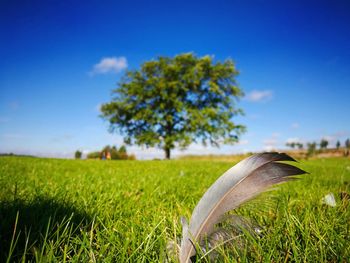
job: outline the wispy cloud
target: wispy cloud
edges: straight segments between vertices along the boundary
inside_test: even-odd
[[[10,119],[6,117],[1,117],[0,115],[0,123],[5,123],[9,121]]]
[[[127,59],[125,57],[121,56],[122,57],[110,57],[102,58],[100,62],[94,65],[92,71],[91,69],[90,75],[104,74],[111,73],[118,73],[128,67]]]
[[[241,141],[237,142],[237,145],[245,145],[249,144],[249,141],[247,140],[239,140]]]
[[[296,123],[292,123],[290,127],[293,129],[298,129],[300,127],[299,123],[295,122]]]
[[[95,104],[94,111],[100,113],[101,113],[101,108],[103,104],[104,103],[100,103],[96,105]]]
[[[254,90],[250,92],[245,96],[245,98],[246,100],[252,102],[265,102],[271,100],[273,96],[273,94],[271,90]]]
[[[350,133],[348,131],[344,130],[339,130],[341,131],[338,131],[331,135],[337,138],[341,138],[344,137],[349,136]]]
[[[13,101],[9,103],[9,108],[14,111],[18,109],[20,105],[18,101]]]
[[[73,135],[69,134],[63,134],[65,135],[61,135],[51,138],[51,142],[56,143],[63,143],[69,141],[71,141],[74,137]]]
[[[22,134],[8,133],[10,134],[2,134],[1,137],[5,139],[14,140],[27,138],[25,137],[28,137]]]
[[[340,141],[344,141],[349,135],[349,132],[344,130],[340,131],[338,131],[332,134],[325,135],[320,138],[323,139],[327,140],[330,144],[331,145],[335,145],[338,140]]]
[[[271,137],[267,138],[263,140],[264,148],[265,151],[271,151],[276,150],[279,143],[279,140],[280,134],[276,132],[275,132],[273,133],[272,133]]]

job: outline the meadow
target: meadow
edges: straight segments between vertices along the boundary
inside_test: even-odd
[[[235,163],[226,161],[177,160],[165,161],[122,161],[68,160],[15,157],[0,157],[0,262],[163,262],[167,259],[166,246],[169,240],[177,241],[181,236],[180,216],[184,215],[189,218],[194,207],[205,191],[220,175]],[[347,262],[350,257],[350,220],[349,201],[346,195],[342,201],[338,195],[342,192],[350,193],[350,160],[342,158],[301,161],[297,165],[311,174],[299,176],[300,180],[289,182],[263,194],[235,211],[235,213],[248,217],[263,227],[263,235],[258,239],[247,236],[243,246],[220,250],[220,262]],[[335,208],[321,202],[322,197],[331,192],[335,195],[337,203]]]

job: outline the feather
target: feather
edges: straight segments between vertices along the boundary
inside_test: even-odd
[[[188,226],[186,219],[182,217],[183,229],[179,257],[181,263],[186,263],[191,262],[190,258],[196,254],[195,248],[194,244],[198,244],[204,239],[212,234],[214,230],[214,226],[221,221],[225,213],[238,207],[245,202],[251,199],[275,184],[281,183],[290,180],[292,175],[297,175],[306,173],[306,172],[294,166],[279,162],[282,161],[296,161],[286,154],[273,152],[274,153],[264,153],[252,155],[238,163],[223,174],[205,193],[195,208]]]
[[[248,234],[252,238],[258,238],[262,237],[263,229],[254,221],[249,219],[242,216],[230,214],[225,216],[222,222],[220,222],[220,226],[216,227],[214,231],[205,239],[201,240],[199,247],[201,250],[201,255],[197,254],[190,258],[192,262],[196,262],[197,259],[200,255],[200,259],[206,257],[210,262],[214,262],[225,261],[220,259],[220,254],[215,250],[220,247],[224,247],[230,249],[234,248],[239,250],[243,250],[247,242],[246,238]]]

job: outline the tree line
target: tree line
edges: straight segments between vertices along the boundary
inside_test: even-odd
[[[329,141],[325,139],[323,139],[317,144],[316,142],[306,143],[306,146],[308,150],[310,147],[316,149],[317,147],[317,145],[319,145],[319,149],[327,149],[328,145],[329,145]],[[302,149],[304,148],[304,144],[299,142],[287,142],[286,145],[287,146],[293,149]],[[344,147],[347,149],[350,149],[350,139],[346,139],[344,143]],[[336,143],[336,149],[338,149],[342,146],[340,141],[338,140]]]
[[[117,146],[113,146],[107,145],[100,151],[94,151],[87,154],[86,158],[89,159],[113,160],[134,160],[136,159],[135,155],[131,154],[128,154],[126,148],[123,144],[119,149]],[[78,149],[75,153],[75,159],[81,159],[82,157],[82,152]]]
[[[307,155],[310,156],[316,153],[317,150],[318,150],[323,151],[321,150],[326,150],[329,145],[329,141],[326,139],[322,139],[319,143],[315,142],[310,142],[306,143]],[[297,149],[301,150],[304,149],[304,144],[299,142],[287,142],[286,145],[287,146],[293,149]],[[346,156],[349,155],[350,145],[350,138],[346,139],[343,145],[343,146],[346,150],[344,153]],[[341,142],[338,140],[335,145],[337,150],[339,150],[342,146]],[[319,148],[317,149],[317,145]]]

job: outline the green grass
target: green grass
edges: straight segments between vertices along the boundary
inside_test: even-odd
[[[19,262],[163,262],[166,256],[166,245],[169,240],[175,240],[181,236],[181,226],[179,220],[180,215],[190,216],[192,210],[206,189],[226,170],[234,164],[229,162],[218,162],[186,160],[171,161],[86,161],[9,157],[1,157],[0,165],[0,261]],[[337,194],[342,191],[350,192],[350,159],[327,159],[304,161],[298,165],[312,174],[299,176],[303,179],[279,186],[277,190],[267,192],[240,208],[236,213],[252,218],[264,227],[264,236],[257,240],[247,237],[243,247],[227,248],[220,252],[222,261],[277,262],[293,261],[300,262],[346,262],[350,257],[350,205],[348,201],[341,201]],[[331,207],[321,204],[321,198],[332,191],[336,195],[337,207]]]

